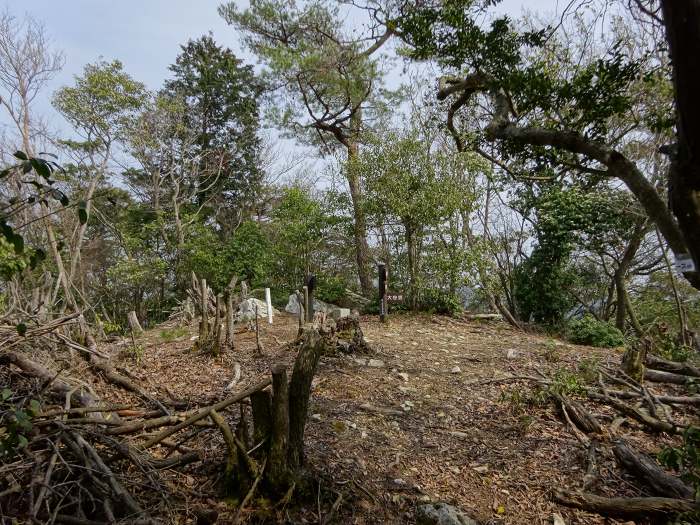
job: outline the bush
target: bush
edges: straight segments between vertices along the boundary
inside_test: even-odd
[[[567,338],[572,342],[576,344],[581,344],[599,347],[616,347],[624,344],[624,336],[620,330],[606,322],[599,321],[590,315],[586,315],[580,319],[570,321],[567,328]]]
[[[447,291],[436,289],[427,289],[422,292],[419,299],[419,309],[427,312],[454,316],[462,312],[463,308],[460,298],[455,294]]]
[[[345,282],[341,278],[321,274],[317,276],[315,296],[318,299],[325,302],[338,305],[342,302],[345,296]]]

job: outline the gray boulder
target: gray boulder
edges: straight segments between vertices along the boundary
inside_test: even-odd
[[[255,319],[256,311],[256,305],[257,307],[257,314],[259,318],[267,318],[267,306],[265,302],[254,298],[250,298],[243,301],[239,304],[237,313],[236,314],[236,322],[250,321]],[[279,313],[273,306],[273,315]]]
[[[346,308],[342,308],[332,304],[326,303],[315,298],[313,302],[314,308],[314,312],[324,312],[329,317],[337,321],[339,318],[350,316],[350,309]],[[300,307],[296,294],[290,294],[288,302],[285,307],[285,311],[292,314],[299,315]]]
[[[416,514],[416,525],[480,525],[474,520],[455,507],[443,502],[436,502],[421,505],[417,507]]]

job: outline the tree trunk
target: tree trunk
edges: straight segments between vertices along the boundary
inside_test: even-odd
[[[358,271],[358,276],[362,293],[366,296],[370,296],[372,292],[372,284],[370,272],[369,257],[369,248],[366,237],[367,224],[366,223],[366,214],[363,205],[363,198],[359,176],[353,168],[353,164],[359,152],[359,146],[357,142],[350,142],[347,147],[348,159],[348,165],[346,170],[353,210],[354,219],[353,232],[355,244],[356,260]]]
[[[640,246],[648,227],[645,219],[641,224],[637,224],[628,243],[614,276],[617,295],[616,326],[619,330],[624,332],[625,326],[625,322],[628,312],[627,310],[629,302],[626,284],[627,274],[637,252]],[[634,314],[630,310],[630,314],[633,318]]]
[[[696,510],[696,506],[691,501],[680,499],[656,497],[614,498],[609,498],[582,492],[570,492],[556,489],[552,498],[557,502],[567,506],[597,513],[606,516],[612,516],[624,518],[658,518],[662,516],[670,517],[674,514]]]
[[[417,265],[417,252],[416,229],[406,221],[404,224],[408,263],[409,284],[408,297],[410,306],[412,310],[416,311],[418,306],[417,289],[417,276],[418,272]]]
[[[142,335],[143,330],[139,322],[136,312],[132,310],[128,312],[128,319],[129,325],[134,336]]]
[[[308,330],[304,335],[304,341],[295,362],[289,389],[289,444],[288,457],[290,468],[296,470],[304,465],[303,439],[312,382],[324,344],[324,342],[317,330]]]
[[[695,288],[700,289],[700,101],[697,95],[700,90],[700,23],[700,0],[686,0],[682,1],[662,0],[662,6],[667,38],[672,61],[677,115],[677,150],[672,157],[672,163],[668,182],[670,207],[676,218],[683,234],[688,251],[695,263],[694,279],[689,279]]]

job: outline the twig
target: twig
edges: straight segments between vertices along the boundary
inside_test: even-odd
[[[252,497],[261,479],[265,469],[267,459],[265,458],[262,464],[259,472],[252,485],[250,489],[243,500],[238,508],[235,517],[234,515],[233,523],[236,524],[240,522],[241,515],[244,508],[248,503]]]

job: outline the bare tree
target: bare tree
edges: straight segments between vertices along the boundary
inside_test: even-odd
[[[0,14],[0,103],[20,134],[23,148],[28,155],[33,154],[35,122],[31,107],[38,94],[45,88],[48,81],[63,67],[64,57],[63,52],[52,50],[43,25],[28,15],[21,21],[6,11]]]

